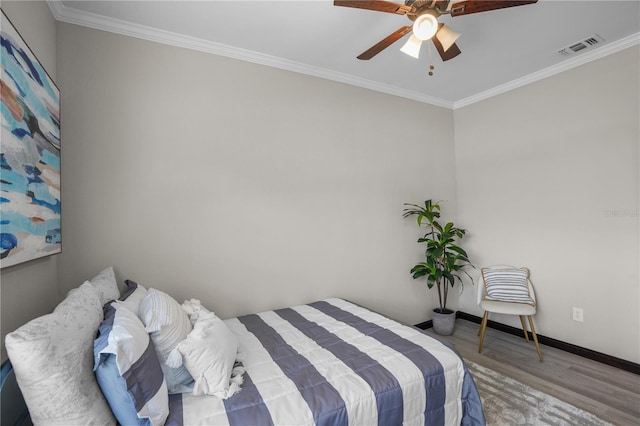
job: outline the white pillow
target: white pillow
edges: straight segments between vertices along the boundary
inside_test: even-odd
[[[115,302],[117,306],[123,306],[129,309],[135,314],[140,317],[139,312],[139,308],[140,304],[146,295],[147,291],[145,287],[135,282],[130,280],[126,280],[125,282],[128,288],[124,295],[127,297],[123,300],[119,300]]]
[[[111,300],[117,300],[120,296],[120,294],[114,272],[113,267],[108,267],[102,271],[90,280],[90,283],[96,287],[100,295],[101,303],[104,304]]]
[[[115,420],[108,405],[103,396],[93,374],[93,342],[99,325],[103,317],[102,305],[99,294],[93,285],[86,283],[78,288],[70,291],[65,300],[60,303],[52,313],[36,318],[6,336],[6,347],[20,387],[34,424],[57,425],[61,426],[94,424],[99,425],[116,425]]]
[[[138,314],[151,338],[154,345],[163,370],[170,394],[188,392],[192,391],[193,379],[185,367],[173,368],[166,365],[169,354],[179,343],[185,339],[192,330],[192,326],[187,315],[173,298],[164,292],[150,288],[140,304]]]
[[[213,395],[225,399],[236,393],[240,388],[244,368],[238,367],[234,368],[238,347],[237,339],[224,322],[212,313],[201,313],[192,331],[185,340],[178,344],[175,350],[170,356],[169,363],[175,366],[183,363],[189,372],[195,380],[193,395]]]
[[[163,426],[169,414],[169,404],[167,387],[157,355],[141,320],[130,310],[114,303],[105,307],[105,318],[100,328],[100,334],[94,345],[95,365],[96,377],[101,388],[120,424],[126,425],[151,424],[155,426]]]
[[[185,300],[181,306],[184,311],[186,312],[189,317],[191,324],[195,325],[201,315],[205,315],[211,312],[205,308],[198,299],[193,298],[189,300]]]

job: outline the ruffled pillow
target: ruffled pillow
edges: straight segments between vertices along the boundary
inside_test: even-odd
[[[184,341],[178,344],[169,357],[168,364],[174,367],[184,365],[194,379],[193,395],[213,395],[225,399],[239,391],[243,380],[244,367],[236,364],[238,348],[237,338],[221,319],[201,306],[198,300],[193,299],[183,304],[183,309],[191,313],[190,316],[195,323],[193,330]]]
[[[184,301],[182,305],[181,304],[182,309],[186,312],[189,318],[192,325],[195,325],[201,315],[205,315],[210,313],[210,311],[204,307],[198,299],[192,298],[192,299]]]

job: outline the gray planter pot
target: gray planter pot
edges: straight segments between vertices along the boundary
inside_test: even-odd
[[[443,335],[449,335],[453,334],[455,326],[456,313],[452,311],[451,313],[439,313],[434,310],[432,319],[434,331],[438,334]]]

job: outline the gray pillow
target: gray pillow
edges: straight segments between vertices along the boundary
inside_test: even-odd
[[[78,288],[71,290],[65,299],[55,308],[54,312],[34,319],[6,336],[5,340],[7,352],[14,369],[16,377],[34,424],[58,426],[83,425],[115,425],[116,423],[111,411],[98,386],[93,371],[93,342],[99,325],[104,317],[99,294],[93,285],[85,283]]]
[[[100,297],[102,305],[106,304],[109,300],[117,300],[120,296],[120,294],[114,272],[113,267],[109,267],[103,270],[90,280],[90,283],[96,287]]]

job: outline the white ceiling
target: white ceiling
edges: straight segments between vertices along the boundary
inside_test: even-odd
[[[640,43],[640,1],[550,0],[540,0],[535,4],[455,17],[442,15],[439,20],[463,35],[456,41],[463,54],[443,63],[434,48],[430,59],[428,43],[423,46],[420,59],[415,59],[399,51],[408,35],[367,62],[355,57],[402,26],[411,24],[406,16],[366,10],[333,6],[333,0],[255,1],[77,1],[49,1],[53,14],[58,20],[277,67],[368,88],[450,108],[457,108],[548,76]],[[605,40],[595,46],[567,57],[560,56],[556,51],[595,35]],[[427,76],[429,64],[435,65],[435,75]]]

